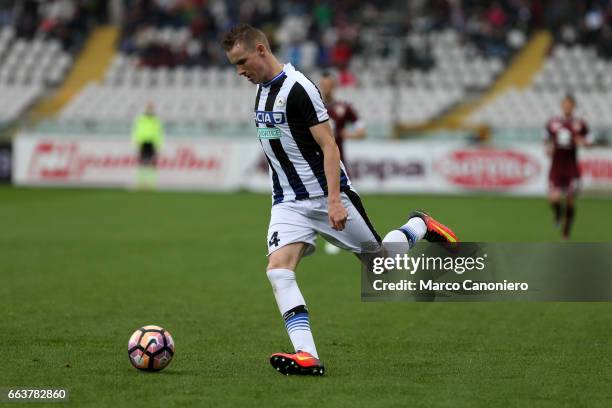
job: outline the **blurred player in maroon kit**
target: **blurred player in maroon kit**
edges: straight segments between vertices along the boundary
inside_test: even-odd
[[[344,153],[344,139],[363,139],[366,135],[366,130],[363,122],[359,120],[358,115],[354,108],[346,102],[336,100],[334,94],[336,83],[335,79],[330,73],[324,72],[320,81],[319,87],[330,118],[330,122],[336,143],[339,149],[341,159],[345,165],[350,177],[351,170]],[[326,241],[325,252],[329,254],[336,254],[340,252],[340,249]]]
[[[557,226],[562,226],[562,237],[568,240],[575,212],[574,202],[578,191],[580,175],[577,159],[577,146],[585,146],[591,143],[588,126],[585,121],[574,116],[574,112],[576,105],[573,95],[566,95],[561,102],[563,117],[554,117],[547,122],[545,136],[547,152],[552,159],[549,177],[549,200],[554,213],[554,221]],[[561,200],[564,193],[566,197],[565,210],[563,213]]]
[[[344,140],[353,139],[363,139],[366,135],[366,131],[364,123],[360,120],[356,111],[349,103],[342,101],[336,101],[334,94],[336,85],[336,81],[332,75],[328,73],[324,73],[319,83],[319,87],[330,118],[333,132],[340,152],[341,160],[346,164],[346,160],[343,147]],[[348,170],[350,174],[350,167]]]

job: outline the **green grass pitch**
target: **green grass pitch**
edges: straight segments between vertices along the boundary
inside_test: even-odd
[[[71,406],[179,406],[438,407],[606,407],[612,402],[612,303],[360,303],[359,264],[350,253],[329,256],[320,251],[300,264],[298,275],[301,288],[310,306],[312,329],[328,374],[322,378],[284,377],[273,371],[268,362],[269,353],[291,348],[265,274],[265,237],[270,208],[269,196],[241,193],[236,195],[107,191],[0,188],[0,268],[1,354],[0,387],[30,388],[34,387],[69,388]],[[389,196],[366,196],[363,203],[381,235],[399,224],[412,208],[425,208],[454,228],[462,239],[476,241],[557,241],[548,207],[544,199],[495,197]],[[141,373],[131,367],[127,357],[127,341],[133,330],[145,324],[159,324],[170,330],[177,344],[175,360],[161,373]],[[612,201],[582,198],[578,205],[574,239],[580,241],[612,241]]]

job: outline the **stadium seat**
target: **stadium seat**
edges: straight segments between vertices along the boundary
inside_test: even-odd
[[[350,66],[359,79],[357,87],[339,88],[338,97],[352,103],[367,123],[374,125],[390,121],[423,122],[434,118],[457,103],[471,91],[485,90],[503,69],[504,62],[496,58],[484,58],[453,29],[426,33],[413,33],[407,41],[416,46],[430,48],[436,64],[430,69],[397,70],[397,61],[391,57],[362,58],[359,54],[351,60]],[[137,57],[118,52],[101,83],[86,88],[81,92],[88,96],[74,98],[64,109],[59,117],[71,121],[81,117],[94,122],[100,120],[91,104],[109,106],[106,114],[114,120],[126,120],[126,114],[150,100],[161,106],[169,106],[158,113],[172,120],[183,119],[196,122],[204,122],[213,126],[222,125],[230,120],[241,123],[250,123],[252,116],[250,104],[229,105],[222,102],[234,98],[239,101],[252,100],[255,88],[236,73],[234,68],[183,66],[155,68],[141,65]],[[194,40],[187,28],[150,27],[140,32],[139,40],[145,44],[153,40],[176,47]],[[315,67],[315,46],[306,41],[300,49],[302,68],[317,82],[322,72]],[[117,88],[125,91],[118,97]],[[171,106],[184,107],[175,111]],[[0,71],[0,81],[5,77]]]
[[[62,50],[61,46],[57,40],[47,40],[37,37],[31,40],[26,40],[22,38],[15,38],[14,30],[10,27],[3,27],[0,33],[0,104],[3,108],[0,114],[0,121],[7,122],[14,120],[28,108],[42,95],[46,88],[59,84],[62,80],[72,63],[72,57],[66,52]]]
[[[541,71],[536,75],[530,87],[523,90],[512,89],[501,95],[489,104],[482,107],[470,117],[469,122],[475,124],[485,123],[497,127],[525,128],[530,127],[541,128],[550,117],[560,113],[559,105],[563,95],[569,92],[574,94],[578,103],[578,114],[586,119],[592,128],[612,128],[612,97],[609,92],[612,88],[612,62],[600,58],[592,47],[577,45],[570,47],[563,45],[555,46]]]

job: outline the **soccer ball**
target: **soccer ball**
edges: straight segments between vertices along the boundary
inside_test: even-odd
[[[131,363],[135,368],[145,371],[159,371],[169,365],[174,355],[175,348],[173,339],[169,332],[161,327],[153,325],[149,325],[140,328],[135,331],[130,338],[128,344],[128,356]]]
[[[342,250],[338,247],[328,242],[326,242],[324,248],[325,253],[329,255],[336,255],[340,253],[341,251]]]

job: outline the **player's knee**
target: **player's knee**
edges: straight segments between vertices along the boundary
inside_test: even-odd
[[[303,253],[305,246],[301,243],[296,243],[285,246],[271,253],[268,258],[268,263],[267,270],[274,269],[284,269],[295,270],[296,267]]]
[[[279,289],[287,288],[288,287],[295,283],[295,273],[287,269],[279,268],[277,269],[267,269],[266,273],[270,283],[275,291]]]
[[[268,264],[266,269],[268,274],[271,271],[279,269],[293,269],[291,268],[291,264],[288,260],[281,258],[277,257],[273,257],[271,256],[268,261]]]
[[[272,269],[268,268],[266,271],[266,274],[270,282],[273,282],[279,279],[282,273],[280,272],[283,270],[279,269],[276,269],[272,268]]]
[[[382,244],[387,257],[394,257],[398,255],[402,255],[408,252],[411,248],[411,244],[406,235],[398,229],[390,231],[383,239]]]
[[[383,239],[383,244],[386,243],[404,243],[408,241],[406,235],[399,230],[395,229],[396,230],[392,230],[388,233],[386,235]]]

